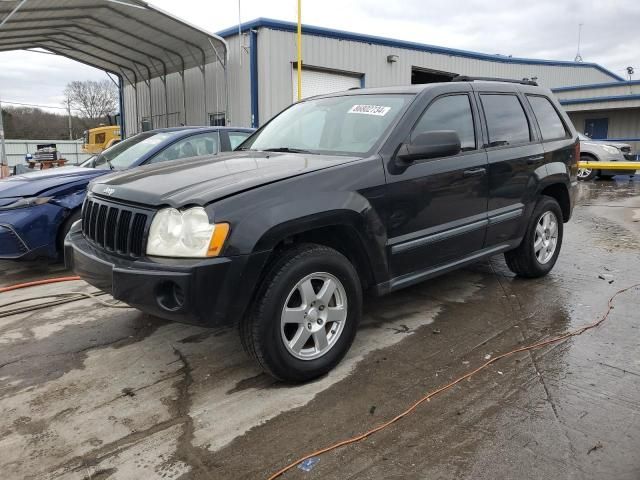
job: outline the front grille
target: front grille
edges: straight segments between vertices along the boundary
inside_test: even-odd
[[[146,225],[150,215],[148,211],[132,207],[100,200],[92,197],[85,201],[82,212],[82,229],[84,236],[94,244],[107,250],[126,256],[139,257],[143,255]]]

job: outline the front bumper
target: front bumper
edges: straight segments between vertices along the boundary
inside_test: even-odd
[[[612,154],[600,155],[598,159],[602,162],[623,162],[636,161],[636,158],[629,158],[621,152],[620,153]],[[609,170],[601,169],[599,174],[605,175],[609,175],[613,176],[618,175],[634,175],[637,170]],[[640,169],[640,162],[638,162],[638,169]],[[628,156],[631,157],[631,155]]]
[[[57,248],[56,243],[58,230],[65,217],[65,208],[52,204],[45,204],[31,207],[0,211],[0,260],[30,260],[42,257],[57,258]]]
[[[20,259],[29,253],[29,248],[24,241],[11,225],[5,224],[0,224],[0,259]]]
[[[206,259],[175,259],[147,258],[133,259],[116,256],[94,246],[84,236],[76,224],[65,240],[65,264],[87,282],[109,293],[116,299],[149,314],[173,321],[211,327],[233,323],[236,319],[233,314],[237,310],[237,292],[244,292],[241,287],[242,275],[248,256],[222,257]]]

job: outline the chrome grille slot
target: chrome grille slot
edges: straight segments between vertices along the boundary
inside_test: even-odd
[[[113,207],[109,208],[106,220],[105,233],[105,247],[109,250],[113,251],[115,248],[115,242],[117,221],[118,215],[120,211],[118,208]]]
[[[87,199],[83,207],[82,226],[83,235],[92,243],[109,251],[114,251],[125,256],[139,257],[143,255],[147,222],[150,216],[150,211],[115,203],[109,202],[92,197]]]
[[[130,226],[131,212],[127,210],[122,210],[120,216],[118,220],[118,224],[116,236],[116,249],[119,253],[123,253],[128,251],[128,234]]]

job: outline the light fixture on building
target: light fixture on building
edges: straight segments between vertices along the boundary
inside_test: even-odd
[[[398,55],[392,54],[387,56],[387,62],[390,63],[394,63],[398,62],[399,58]]]

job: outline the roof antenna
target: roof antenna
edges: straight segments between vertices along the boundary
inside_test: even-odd
[[[578,42],[577,51],[576,55],[574,59],[575,62],[583,62],[583,59],[580,53],[581,37],[581,32],[583,25],[583,23],[579,23],[578,36]]]

